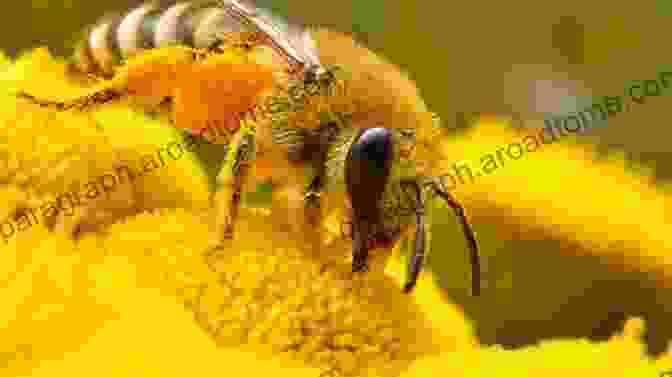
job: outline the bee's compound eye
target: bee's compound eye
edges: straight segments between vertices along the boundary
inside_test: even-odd
[[[364,174],[382,176],[386,175],[390,160],[392,156],[392,131],[386,128],[370,128],[363,132],[351,147],[349,164],[359,164],[366,168]]]
[[[350,148],[345,165],[345,176],[346,186],[353,210],[354,222],[365,220],[371,222],[379,221],[380,214],[380,203],[389,177],[392,157],[392,134],[389,129],[381,128],[370,128],[361,133]]]

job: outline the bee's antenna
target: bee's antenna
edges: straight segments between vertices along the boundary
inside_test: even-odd
[[[472,269],[472,296],[480,296],[480,285],[481,281],[480,272],[480,260],[478,247],[473,230],[465,215],[463,206],[447,191],[445,191],[438,183],[433,185],[435,193],[445,200],[448,205],[453,209],[460,222],[468,244],[470,255],[470,261]]]

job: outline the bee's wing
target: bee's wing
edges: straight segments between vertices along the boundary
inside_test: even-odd
[[[307,27],[297,22],[290,22],[262,8],[258,7],[250,0],[222,0],[222,4],[236,16],[246,21],[260,32],[266,35],[275,49],[287,58],[290,65],[299,70],[307,68],[323,67],[318,58],[317,48],[316,44]]]

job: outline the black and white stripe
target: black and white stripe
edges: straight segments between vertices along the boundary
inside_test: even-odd
[[[283,57],[287,60],[288,68],[294,71],[303,71],[309,67],[319,72],[321,65],[317,57],[316,47],[309,31],[303,25],[291,24],[265,10],[256,7],[248,1],[242,2],[238,0],[209,0],[172,3],[166,6],[155,3],[144,4],[124,14],[105,17],[88,29],[85,40],[77,54],[78,66],[83,72],[110,77],[124,60],[143,50],[178,44],[204,49],[213,46],[225,33],[246,31],[257,32],[265,36],[265,40]]]
[[[154,45],[154,25],[157,21],[162,11],[156,4],[146,4],[131,11],[125,16],[114,34],[116,38],[118,46],[124,58],[127,58],[144,49],[152,48]]]

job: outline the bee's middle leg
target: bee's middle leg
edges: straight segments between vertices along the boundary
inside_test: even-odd
[[[319,248],[321,241],[319,230],[319,220],[321,217],[321,209],[318,203],[310,205],[306,202],[306,178],[305,173],[302,168],[292,167],[288,169],[282,169],[287,173],[285,177],[274,185],[272,196],[272,210],[275,218],[280,218],[285,220],[285,224],[289,226],[290,231],[295,238],[305,242],[313,249]]]
[[[321,196],[324,184],[324,176],[325,172],[323,166],[325,165],[320,165],[312,168],[308,180],[308,184],[304,192],[304,197],[305,215],[312,226],[319,227],[321,220]]]
[[[252,155],[255,141],[254,135],[241,130],[233,136],[224,162],[216,181],[216,188],[213,198],[213,203],[216,213],[216,221],[217,231],[221,232],[221,239],[232,239],[241,201],[242,189],[248,176],[249,165],[253,157]]]
[[[320,199],[322,186],[321,183],[322,178],[320,175],[316,175],[311,181],[307,187],[305,191],[304,198],[307,208],[320,208]]]

